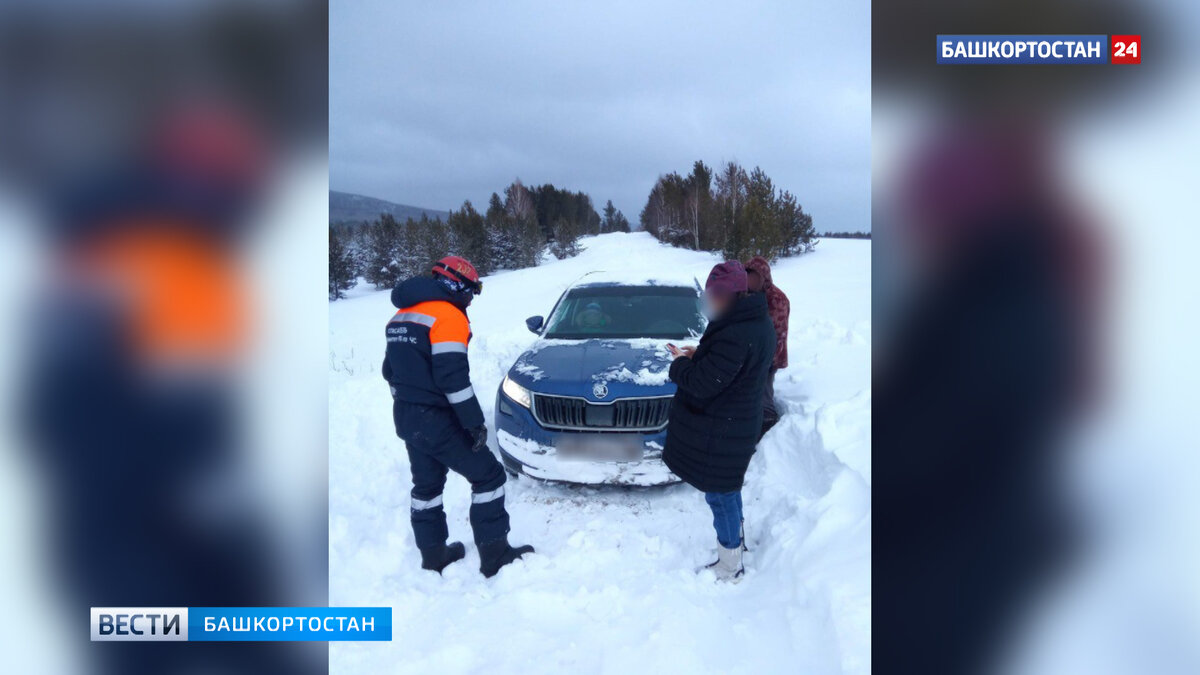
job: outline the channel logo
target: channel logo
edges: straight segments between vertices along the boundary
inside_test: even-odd
[[[1113,35],[1111,41],[1108,35],[937,35],[937,63],[948,65],[1056,65],[1132,64],[1140,63],[1140,35]]]
[[[172,608],[95,607],[91,609],[91,641],[188,641],[188,608]]]
[[[205,641],[214,642],[315,641],[390,641],[392,633],[392,609],[388,607],[147,607],[92,607],[91,612],[91,641]]]

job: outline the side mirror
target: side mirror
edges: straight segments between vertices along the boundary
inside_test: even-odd
[[[539,335],[544,323],[544,317],[540,316],[533,316],[526,319],[526,327],[532,332]]]

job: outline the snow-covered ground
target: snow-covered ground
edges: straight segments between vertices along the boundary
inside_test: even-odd
[[[389,643],[339,643],[331,646],[331,673],[628,672],[866,673],[870,671],[870,406],[870,241],[824,240],[812,254],[780,261],[772,273],[791,300],[790,366],[776,377],[785,417],[765,438],[751,464],[744,493],[748,540],[747,577],[739,586],[720,585],[694,568],[711,561],[716,545],[709,512],[701,494],[684,484],[663,488],[585,488],[510,479],[506,493],[514,543],[532,543],[539,551],[487,581],[479,573],[468,522],[469,484],[452,473],[444,497],[452,537],[468,543],[468,558],[447,568],[444,577],[421,570],[409,523],[409,466],[402,442],[394,434],[389,393],[378,371],[384,351],[383,326],[393,312],[388,293],[354,290],[351,298],[330,304],[329,601],[334,606],[392,605],[394,639]],[[662,246],[643,232],[586,238],[580,256],[534,268],[491,275],[471,310],[474,337],[470,350],[471,373],[490,425],[495,391],[507,369],[534,338],[523,325],[526,316],[547,313],[564,287],[593,269],[642,277],[655,270],[689,273],[703,281],[716,256]]]

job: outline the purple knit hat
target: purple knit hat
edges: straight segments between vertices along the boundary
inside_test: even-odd
[[[704,292],[717,295],[730,295],[747,291],[747,273],[740,261],[732,260],[714,266],[707,279]]]

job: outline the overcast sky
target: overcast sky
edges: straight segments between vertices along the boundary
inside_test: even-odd
[[[546,183],[590,193],[599,210],[609,198],[634,223],[657,176],[674,170],[686,175],[696,158],[712,166],[734,159],[749,169],[760,165],[778,185],[794,192],[819,231],[869,230],[870,142],[869,4],[865,2],[731,2],[417,2],[333,0],[330,11],[330,179],[332,188],[428,208],[451,209],[470,198],[482,211],[490,195],[518,177],[530,185]]]

